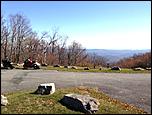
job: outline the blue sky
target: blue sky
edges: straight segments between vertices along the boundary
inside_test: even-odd
[[[51,32],[53,27],[59,27],[59,33],[69,36],[67,45],[69,44],[74,40],[82,44],[82,46],[86,48],[103,49],[151,49],[151,2],[139,1],[116,1],[112,2],[112,1],[107,2],[105,1],[15,1],[3,1],[1,5],[1,11],[6,17],[10,14],[22,13],[30,20],[32,28],[40,34],[41,32],[46,31],[50,31]]]

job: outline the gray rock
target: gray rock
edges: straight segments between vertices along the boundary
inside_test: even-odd
[[[75,66],[70,67],[73,69],[79,69]]]
[[[110,69],[113,70],[117,70],[121,71],[121,68],[117,66],[114,66]]]
[[[151,70],[151,66],[150,68],[146,68],[146,70]]]
[[[1,95],[1,105],[2,105],[6,106],[8,103],[7,97],[6,97],[3,95]]]
[[[61,67],[61,66],[57,64],[52,67]]]
[[[43,83],[45,84],[41,84],[37,87],[39,88],[34,92],[37,94],[45,95],[52,94],[55,92],[55,84],[53,83]]]
[[[64,68],[71,68],[68,66],[64,66]]]
[[[72,109],[79,110],[77,111],[82,111],[82,112],[91,114],[96,112],[97,110],[98,112],[98,107],[100,104],[98,100],[89,96],[90,95],[86,95],[72,94],[69,94],[65,95],[61,101],[62,103],[68,107],[70,107]]]
[[[90,70],[89,67],[85,67],[84,70]]]

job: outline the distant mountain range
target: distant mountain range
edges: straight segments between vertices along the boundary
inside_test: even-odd
[[[133,56],[135,54],[142,54],[148,52],[152,51],[150,50],[152,49],[138,50],[115,50],[101,49],[87,49],[87,53],[92,54],[94,53],[100,56],[106,57],[109,61],[108,62],[110,63],[119,61],[121,59]]]

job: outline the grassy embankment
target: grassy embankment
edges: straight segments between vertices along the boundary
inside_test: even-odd
[[[65,94],[70,93],[74,93],[86,95],[86,94],[99,100],[100,104],[99,109],[96,113],[97,114],[143,114],[147,113],[143,110],[136,107],[132,105],[127,104],[112,98],[101,92],[99,92],[97,88],[93,88],[85,87],[79,86],[81,87],[74,87],[62,89],[57,89],[55,93],[51,95],[40,95],[32,94],[32,91],[26,91],[11,93],[6,94],[4,95],[8,98],[9,104],[5,106],[1,106],[1,113],[4,114],[83,114],[82,112],[71,110],[64,106],[59,102],[63,97]]]
[[[84,70],[84,67],[77,67],[77,69],[65,68],[63,66],[59,67],[47,66],[49,67],[41,67],[45,70],[56,70],[61,71],[76,72],[98,72],[113,73],[151,73],[151,71],[150,70],[146,70],[136,71],[132,69],[130,69],[122,68],[121,71],[116,70],[112,70],[109,68],[102,68],[100,71],[99,68],[95,69],[91,68],[90,70]]]
[[[40,68],[44,70],[55,70],[60,71],[75,72],[98,72],[113,73],[151,73],[151,70],[146,70],[136,71],[132,69],[122,68],[121,67],[121,71],[116,70],[112,70],[109,68],[102,68],[100,71],[98,66],[96,69],[92,68],[89,69],[91,70],[84,70],[84,67],[77,67],[77,69],[68,68],[64,68],[64,66],[56,67],[51,66],[43,67],[41,66]],[[16,69],[23,69],[23,67],[21,66],[15,66]]]

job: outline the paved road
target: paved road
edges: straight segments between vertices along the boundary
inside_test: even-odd
[[[125,102],[136,105],[138,107],[142,108],[148,112],[151,113],[151,74],[133,74],[113,73],[98,73],[78,72],[60,72],[53,70],[1,70],[1,92],[3,93],[26,89],[34,89],[36,90],[38,85],[41,83],[54,82],[57,88],[73,86],[78,86],[82,85],[84,86],[99,87],[99,89],[111,96],[111,97],[119,99],[124,102]]]

